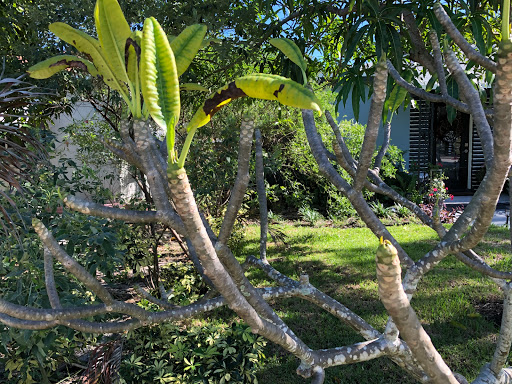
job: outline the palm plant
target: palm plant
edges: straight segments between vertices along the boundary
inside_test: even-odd
[[[41,100],[46,94],[37,90],[35,86],[22,80],[23,76],[15,78],[5,77],[3,72],[0,76],[0,195],[6,203],[16,208],[15,202],[9,195],[13,189],[23,194],[22,182],[32,179],[34,166],[45,157],[45,152],[43,147],[31,130],[27,123],[26,111],[31,104],[42,104]],[[6,231],[8,225],[14,228],[8,209],[0,203],[0,213],[4,216],[0,220],[1,227]]]

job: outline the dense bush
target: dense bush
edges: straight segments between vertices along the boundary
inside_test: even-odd
[[[140,328],[132,332],[128,333],[125,347],[129,352],[125,354],[121,367],[122,383],[130,384],[161,383],[174,383],[189,384],[202,383],[206,384],[241,383],[257,383],[255,373],[260,364],[266,342],[261,336],[254,335],[247,326],[235,322],[229,328],[211,324],[181,328],[172,324],[165,324],[153,327]]]

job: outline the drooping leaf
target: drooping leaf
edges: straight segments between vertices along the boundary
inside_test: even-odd
[[[183,83],[181,84],[180,85],[180,90],[189,91],[196,91],[209,92],[209,89],[199,84],[195,83]]]
[[[313,92],[301,85],[289,79],[277,75],[259,74],[254,74],[239,78],[220,89],[211,95],[197,111],[187,126],[187,131],[191,131],[208,123],[213,115],[225,105],[235,99],[246,96],[254,98],[269,100],[276,100],[285,105],[305,109],[312,109],[321,112],[319,104]]]
[[[352,104],[354,116],[356,121],[359,121],[360,101],[359,86],[358,88],[357,83],[356,82],[352,88]]]
[[[298,66],[302,71],[304,78],[304,82],[307,82],[305,71],[307,66],[302,54],[299,48],[292,40],[285,38],[274,38],[269,40],[270,44],[271,44],[277,48],[290,60]]]
[[[49,78],[59,71],[69,68],[77,68],[85,71],[89,73],[93,76],[97,76],[99,74],[92,62],[72,55],[59,55],[43,61],[29,68],[27,72],[29,73],[32,78],[43,79]]]
[[[447,79],[447,90],[449,95],[458,100],[459,94],[458,84],[455,80],[451,75]],[[450,123],[450,124],[455,120],[457,113],[457,111],[452,107],[448,105],[446,106],[447,112],[447,118]]]
[[[81,52],[89,56],[106,84],[113,89],[126,91],[126,88],[115,75],[108,64],[104,53],[98,40],[93,38],[82,31],[76,29],[64,23],[58,22],[50,24],[49,29],[62,40],[72,45]]]
[[[181,76],[187,69],[201,47],[207,28],[205,25],[196,24],[189,26],[178,35],[170,44],[175,57],[178,76]]]
[[[345,53],[344,65],[345,65],[351,60],[354,53],[356,49],[358,44],[360,44],[362,39],[370,27],[370,25],[366,24],[354,33],[356,34],[351,38],[350,38],[346,40],[350,42],[347,45]],[[353,36],[350,33],[349,34],[349,36]]]
[[[387,25],[388,36],[390,36],[390,49],[392,56],[393,63],[395,66],[395,68],[402,68],[403,53],[401,39],[399,34],[393,26]]]
[[[481,53],[485,55],[487,51],[487,49],[485,41],[484,41],[482,25],[479,18],[472,17],[470,20],[471,20],[471,26],[474,38],[477,46],[480,52]]]
[[[397,110],[404,101],[408,93],[405,89],[397,84],[396,83],[385,103],[384,110],[386,117],[388,113],[393,113]],[[403,74],[403,78],[408,82],[410,82],[413,76],[412,71],[408,70]]]
[[[174,131],[174,127],[179,117],[180,111],[180,106],[179,83],[174,55],[169,43],[166,35],[158,22],[153,18],[147,18],[144,23],[140,69],[141,86],[145,102],[152,117],[159,126],[165,129]]]
[[[98,37],[106,59],[115,75],[120,79],[128,83],[129,81],[126,70],[125,61],[125,53],[126,43],[131,34],[130,28],[117,1],[115,0],[98,0],[96,4],[94,15]]]

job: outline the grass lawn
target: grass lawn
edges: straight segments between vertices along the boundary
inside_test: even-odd
[[[451,368],[471,380],[475,378],[483,363],[491,360],[501,315],[501,295],[499,289],[488,279],[482,277],[452,257],[448,257],[420,283],[418,292],[413,301],[413,306],[436,347]],[[366,228],[355,228],[349,229],[305,227],[291,224],[282,224],[280,229],[287,235],[286,245],[269,243],[268,258],[275,268],[296,280],[300,274],[307,273],[310,277],[310,282],[354,311],[379,330],[383,330],[387,317],[378,297],[374,257],[379,240]],[[312,348],[330,348],[363,341],[360,336],[326,312],[300,299],[284,299],[271,304],[297,334]],[[369,362],[332,368],[326,370],[326,383],[416,383],[412,379],[406,378],[398,367],[388,359],[378,359]],[[298,377],[295,372],[299,362],[292,356],[269,343],[265,367],[259,374],[259,383],[287,384],[309,382]],[[417,260],[436,244],[436,234],[425,226],[411,225],[387,227],[413,259]],[[478,251],[491,264],[502,270],[511,270],[509,232],[505,228],[493,227]],[[258,254],[259,228],[249,225],[246,238],[241,243],[237,253],[242,257]],[[261,271],[251,270],[248,275],[258,285],[268,285],[269,282]]]

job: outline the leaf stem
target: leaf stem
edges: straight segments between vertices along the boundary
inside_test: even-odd
[[[510,40],[510,0],[504,0],[503,4],[502,25],[502,41],[505,42],[509,42]]]
[[[188,154],[192,140],[194,136],[196,129],[192,129],[188,134],[183,145],[183,146],[178,162],[178,167],[183,169],[185,161],[186,157]]]

